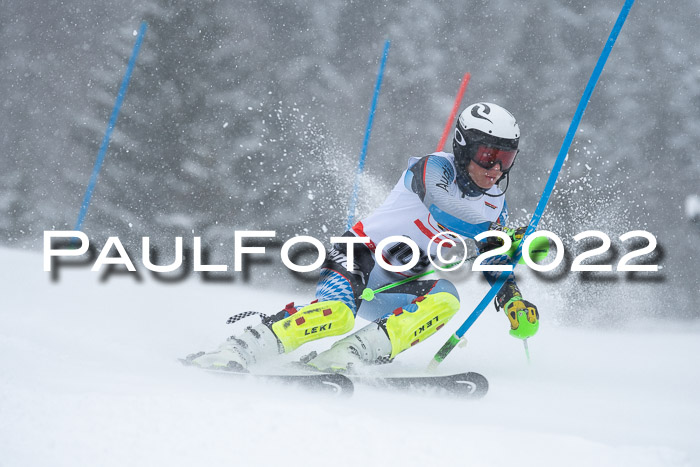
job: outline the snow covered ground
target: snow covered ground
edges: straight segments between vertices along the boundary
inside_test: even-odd
[[[700,327],[686,323],[654,323],[625,330],[568,328],[546,319],[546,310],[561,306],[554,298],[537,300],[543,315],[539,336],[531,340],[532,365],[527,365],[521,343],[508,336],[506,319],[490,310],[471,329],[467,348],[456,350],[444,364],[444,370],[471,369],[488,376],[492,388],[484,400],[472,402],[428,395],[399,394],[358,386],[352,399],[337,399],[273,385],[242,382],[181,366],[176,359],[193,351],[212,348],[234,331],[224,321],[236,311],[251,309],[270,312],[298,297],[236,285],[205,284],[194,278],[176,285],[163,285],[145,278],[141,285],[125,276],[114,276],[105,285],[89,270],[63,270],[58,284],[42,271],[41,254],[0,249],[0,467],[12,466],[295,465],[393,465],[544,466],[700,466],[700,402],[696,394],[699,383]],[[442,330],[433,339],[401,355],[394,364],[398,371],[415,371],[424,365],[449,334]],[[453,330],[486,291],[463,298],[464,310],[447,328]],[[538,296],[546,297],[543,285]]]

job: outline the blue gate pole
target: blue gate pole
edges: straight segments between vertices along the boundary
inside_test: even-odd
[[[530,234],[535,231],[551,195],[571,144],[592,94],[622,27],[635,0],[626,0],[598,60],[576,109],[575,113],[547,182],[543,193],[534,212],[527,229],[512,262],[514,269],[522,255],[522,247]],[[496,296],[510,275],[510,271],[503,271],[489,291],[466,320],[435,355],[430,363],[430,368],[435,368],[450,352]]]
[[[347,229],[349,230],[352,226],[355,215],[360,180],[364,167],[368,145],[369,141],[375,112],[384,71],[390,45],[390,41],[386,39],[383,51],[373,97],[371,105],[360,157],[357,169],[352,193],[348,210],[348,214]]]
[[[80,231],[90,203],[105,156],[113,129],[114,129],[123,100],[126,93],[131,76],[147,26],[146,22],[142,22],[138,34],[127,69],[122,81],[107,127],[105,134],[98,152],[98,154],[80,209],[77,221],[74,230]]]

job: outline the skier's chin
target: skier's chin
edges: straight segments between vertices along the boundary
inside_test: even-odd
[[[484,190],[488,190],[492,188],[495,185],[496,181],[495,179],[487,179],[486,181],[482,181],[476,185],[480,188]]]

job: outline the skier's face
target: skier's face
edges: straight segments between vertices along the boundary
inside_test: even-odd
[[[468,172],[472,180],[481,188],[487,190],[494,186],[495,184],[503,174],[500,163],[496,163],[492,168],[486,169],[478,165],[474,161],[470,161],[468,167]]]

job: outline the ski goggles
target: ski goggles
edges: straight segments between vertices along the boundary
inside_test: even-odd
[[[518,151],[519,150],[505,149],[501,149],[485,145],[478,145],[472,159],[476,164],[485,169],[492,169],[498,162],[500,165],[500,170],[503,172],[507,172],[512,166]]]

